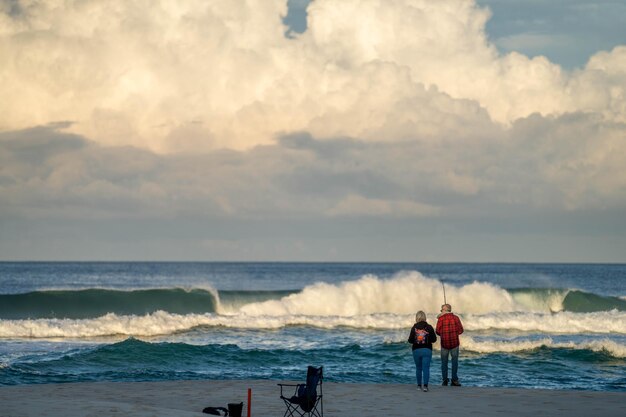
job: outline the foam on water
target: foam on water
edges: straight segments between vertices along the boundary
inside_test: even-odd
[[[529,351],[544,347],[559,349],[589,350],[600,353],[605,353],[616,358],[626,358],[626,346],[608,338],[578,342],[569,341],[567,342],[556,342],[552,338],[548,337],[536,340],[517,340],[513,341],[493,340],[477,340],[469,336],[462,336],[462,344],[464,350],[482,353],[509,353]]]
[[[290,315],[347,316],[381,313],[410,314],[420,309],[430,313],[438,312],[444,299],[443,287],[440,281],[426,277],[418,272],[401,272],[389,279],[381,279],[373,275],[367,275],[358,280],[337,284],[319,283],[305,287],[302,291],[277,299],[243,305],[239,311],[252,316],[263,315],[273,316]],[[474,281],[473,283],[461,286],[446,284],[445,288],[448,301],[453,304],[454,310],[469,314],[484,314],[494,312],[556,312],[566,310],[583,312],[617,310],[626,311],[626,302],[616,297],[605,297],[569,289],[517,289],[508,291],[490,283]]]
[[[463,323],[466,330],[515,330],[525,332],[540,332],[558,334],[599,333],[607,333],[626,334],[626,312],[611,311],[611,312],[575,313],[570,312],[548,313],[495,313],[484,315],[465,315]]]
[[[417,272],[403,272],[390,279],[384,280],[372,275],[367,275],[358,280],[345,282],[338,284],[319,283],[306,287],[300,292],[280,299],[245,305],[240,311],[249,315],[267,315],[271,316],[290,315],[343,316],[361,315],[377,313],[414,314],[417,308],[432,313],[439,311],[444,299],[441,281],[428,278]],[[507,291],[489,283],[475,282],[461,287],[446,285],[447,300],[454,300],[455,309],[469,313],[483,313],[493,311],[514,311],[520,307]]]
[[[517,289],[509,291],[513,299],[518,305],[522,306],[531,311],[547,311],[556,312],[564,310],[563,301],[569,293],[569,289]]]
[[[216,327],[250,329],[278,329],[290,326],[307,326],[325,329],[334,329],[340,327],[347,327],[357,329],[407,329],[413,322],[413,314],[402,314],[382,313],[348,316],[282,315],[278,316],[262,315],[253,316],[246,314],[219,315],[214,313],[180,315],[160,311],[151,314],[140,316],[119,316],[112,313],[95,319],[58,319],[6,320],[0,321],[0,338],[84,338],[121,335],[136,336],[152,336],[173,334],[191,330],[198,327]],[[572,334],[585,333],[626,334],[626,312],[609,312],[581,313],[504,313],[481,315],[461,315],[466,330],[471,331],[496,330],[513,330],[523,332],[537,332],[551,334]],[[431,315],[430,322],[434,321],[435,317]]]

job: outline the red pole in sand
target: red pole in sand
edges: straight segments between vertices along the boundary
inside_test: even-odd
[[[247,417],[251,417],[251,390],[252,389],[248,388],[248,393],[247,410]]]

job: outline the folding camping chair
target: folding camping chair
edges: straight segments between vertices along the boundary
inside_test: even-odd
[[[316,368],[312,366],[308,366],[306,384],[278,384],[280,387],[280,397],[284,402],[287,408],[283,417],[306,417],[323,417],[323,405],[322,401],[323,393],[322,389],[323,377],[323,367]],[[284,387],[294,387],[294,394],[290,397],[285,397],[283,391]],[[319,395],[316,389],[319,387]]]

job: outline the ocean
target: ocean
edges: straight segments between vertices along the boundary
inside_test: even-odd
[[[626,391],[626,264],[527,264],[273,263],[45,262],[4,262],[0,264],[0,385],[95,381],[148,381],[194,379],[247,379],[304,380],[307,365],[324,366],[325,380],[335,382],[416,384],[410,345],[406,341],[417,310],[424,310],[433,326],[444,296],[464,323],[459,370],[460,381],[466,386]],[[439,343],[435,343],[430,384],[440,384]]]

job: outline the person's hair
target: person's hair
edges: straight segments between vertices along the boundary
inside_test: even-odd
[[[452,308],[450,304],[443,304],[441,308],[442,313],[443,311],[450,312],[452,311]]]
[[[415,318],[415,322],[418,323],[424,321],[425,323],[426,319],[426,314],[422,311],[421,310],[417,312]]]

